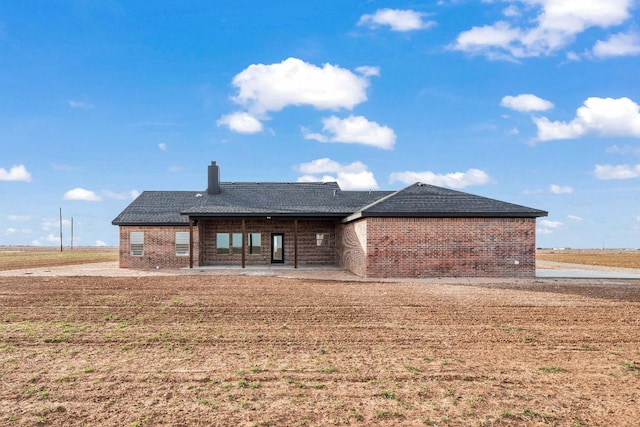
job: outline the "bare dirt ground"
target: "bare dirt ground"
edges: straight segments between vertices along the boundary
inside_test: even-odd
[[[0,276],[0,425],[213,425],[280,426],[284,425],[585,426],[637,426],[640,419],[640,280],[496,279],[462,279],[383,282],[350,280],[347,273],[308,271],[215,271],[179,272],[115,270],[129,272],[131,277],[54,275],[49,267],[39,277],[20,270]]]
[[[629,268],[640,269],[640,250],[620,250],[571,249],[567,250],[537,250],[536,257],[536,261],[546,261],[593,266],[603,266],[615,268]]]

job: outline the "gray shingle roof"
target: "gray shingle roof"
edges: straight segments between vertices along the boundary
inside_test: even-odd
[[[336,182],[320,183],[226,183],[222,182],[220,193],[211,195],[204,191],[199,192],[189,191],[145,191],[111,222],[115,225],[152,224],[166,224],[171,225],[188,223],[188,217],[231,217],[284,216],[331,217],[342,218],[390,193],[389,191],[342,191]]]
[[[416,183],[403,189],[388,195],[359,210],[344,220],[347,222],[361,217],[382,216],[439,217],[535,217],[546,216],[548,212],[523,206],[462,192],[421,183]]]
[[[461,192],[418,183],[399,191],[342,191],[336,183],[222,183],[220,193],[211,195],[204,191],[145,191],[111,222],[115,225],[176,225],[188,223],[188,217],[256,217],[260,216],[303,217],[333,217],[347,222],[361,217],[382,216],[424,217],[455,216],[476,217],[480,216],[517,217],[533,217],[546,216],[547,212]]]

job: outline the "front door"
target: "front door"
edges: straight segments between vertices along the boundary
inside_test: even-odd
[[[271,263],[284,263],[284,233],[273,233],[271,236]]]

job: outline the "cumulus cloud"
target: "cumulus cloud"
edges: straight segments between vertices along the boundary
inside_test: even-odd
[[[238,95],[233,98],[234,102],[244,107],[255,116],[260,116],[266,113],[279,111],[288,106],[311,106],[320,110],[329,110],[350,109],[367,100],[366,91],[370,83],[366,75],[358,75],[347,69],[327,63],[320,67],[305,62],[296,58],[289,58],[281,62],[267,65],[263,64],[252,64],[233,78],[232,83],[238,90]],[[371,68],[367,68],[369,75],[371,75]]]
[[[161,151],[167,151],[168,147],[166,143],[159,143],[158,146]]]
[[[640,137],[640,106],[630,99],[625,97],[616,99],[592,97],[586,100],[583,106],[577,109],[576,116],[571,122],[552,121],[545,117],[537,117],[533,119],[538,129],[537,141],[547,141],[561,139],[575,139],[591,134],[603,137]]]
[[[96,202],[102,200],[99,196],[92,191],[81,188],[76,188],[66,192],[63,197],[64,200],[90,201]]]
[[[95,244],[94,245],[94,246],[101,247],[105,247],[106,245],[106,243],[104,241],[100,240],[96,240]]]
[[[596,165],[595,167],[594,174],[597,179],[603,180],[607,180],[618,179],[618,180],[629,179],[640,177],[640,164],[634,166],[632,165],[612,165],[606,164],[604,165]]]
[[[378,9],[375,13],[362,15],[357,24],[361,26],[366,26],[370,28],[376,28],[380,26],[389,26],[392,31],[401,32],[405,32],[426,29],[436,25],[435,21],[425,19],[429,14],[415,11],[410,9],[406,10],[384,8],[386,9]]]
[[[420,182],[433,185],[454,188],[464,188],[469,186],[486,185],[493,181],[490,176],[484,171],[472,168],[464,172],[456,172],[444,174],[436,174],[430,171],[420,172],[407,171],[403,172],[395,172],[390,175],[390,182],[401,182],[407,184],[412,184],[416,182]]]
[[[564,186],[553,184],[551,184],[549,190],[550,188],[551,193],[556,194],[568,194],[573,193],[574,189],[570,186]]]
[[[311,139],[323,142],[354,143],[367,145],[385,149],[392,149],[396,140],[396,134],[392,129],[386,126],[381,126],[377,122],[368,120],[362,116],[350,116],[344,120],[334,116],[322,119],[325,134],[315,133],[305,133],[305,139]]]
[[[219,126],[226,125],[229,129],[238,133],[247,134],[253,134],[261,132],[263,129],[263,125],[259,120],[249,113],[240,111],[222,117],[215,123]]]
[[[24,165],[17,165],[8,170],[0,167],[0,181],[16,181],[31,182],[31,174],[29,173]]]
[[[501,101],[501,106],[514,110],[523,112],[540,111],[546,111],[554,108],[554,104],[535,95],[531,94],[522,94],[515,96],[505,96]]]
[[[592,0],[586,1],[564,0],[501,0],[511,5],[503,11],[504,19],[489,25],[474,27],[459,34],[456,40],[452,45],[453,49],[473,54],[482,54],[491,59],[516,59],[549,55],[571,44],[579,34],[592,27],[607,28],[621,24],[630,18],[633,0]]]
[[[593,49],[593,55],[600,58],[620,56],[631,56],[640,54],[640,34],[633,32],[628,33],[621,33],[611,36],[607,41],[598,41]]]
[[[269,113],[280,111],[289,106],[310,106],[320,110],[351,110],[357,105],[367,100],[367,90],[370,84],[369,78],[380,74],[379,68],[374,66],[360,66],[353,71],[327,63],[321,66],[310,64],[296,58],[289,58],[279,63],[269,64],[252,64],[233,78],[232,83],[238,92],[232,99],[237,104],[241,106],[243,110],[223,116],[217,122],[217,126],[227,126],[231,131],[247,134],[253,134],[263,131],[262,121],[269,119]]]
[[[542,220],[538,222],[537,232],[540,234],[551,234],[555,231],[562,227],[564,225],[562,222],[549,220]]]
[[[364,163],[357,161],[350,164],[342,164],[328,158],[320,158],[307,163],[302,163],[296,166],[296,170],[303,174],[296,180],[299,182],[337,182],[343,190],[360,190],[377,189],[378,185],[373,174]]]

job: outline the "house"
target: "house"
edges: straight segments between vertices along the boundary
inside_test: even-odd
[[[208,187],[206,191],[145,191],[111,222],[119,227],[120,245],[120,267],[129,268],[228,266],[244,267],[281,265],[296,268],[300,266],[335,266],[344,268],[360,276],[369,278],[404,277],[484,276],[489,277],[533,277],[535,273],[535,218],[548,215],[544,211],[417,182],[399,191],[344,191],[334,182],[317,183],[221,182],[219,166],[213,161],[208,168]]]

